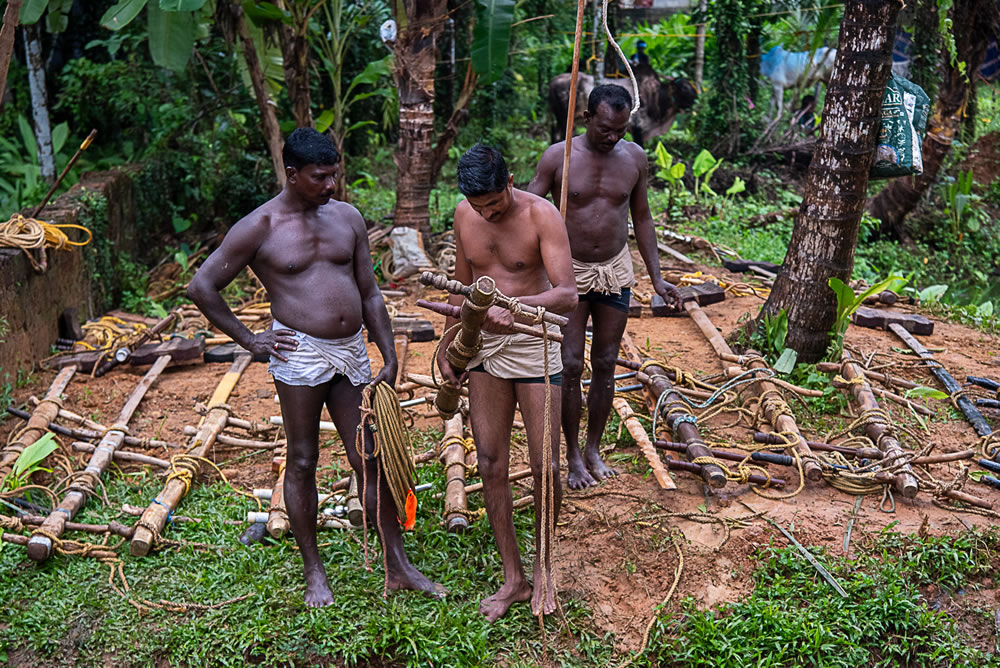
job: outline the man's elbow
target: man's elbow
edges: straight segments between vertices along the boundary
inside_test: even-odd
[[[561,314],[569,313],[576,309],[578,302],[578,293],[574,282],[572,286],[561,286],[559,289],[559,297],[556,306],[553,310]]]
[[[189,283],[185,293],[187,298],[193,303],[200,308],[203,301],[205,292],[204,291],[203,280],[196,274]]]

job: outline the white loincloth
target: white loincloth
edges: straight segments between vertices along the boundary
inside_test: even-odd
[[[579,294],[586,294],[592,291],[608,294],[620,295],[623,288],[631,288],[635,282],[632,259],[627,242],[624,247],[612,258],[603,262],[583,262],[573,259],[572,264]]]
[[[316,386],[329,381],[337,374],[345,375],[353,385],[358,386],[368,383],[372,378],[370,363],[361,328],[354,336],[337,339],[326,339],[315,337],[296,331],[295,336],[299,345],[295,351],[280,351],[289,361],[284,362],[272,355],[268,368],[269,373],[277,380],[288,385],[305,386]],[[272,329],[291,329],[274,319]]]
[[[486,372],[493,376],[506,379],[539,378],[543,377],[545,372],[544,348],[542,339],[531,335],[519,333],[511,334],[496,334],[483,331],[482,336],[483,345],[480,351],[467,366],[469,370],[481,365]],[[548,344],[548,356],[549,376],[562,372],[561,350],[559,342],[549,339]],[[548,333],[559,333],[559,327],[547,323]]]

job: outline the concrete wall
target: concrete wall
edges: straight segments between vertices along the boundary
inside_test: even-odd
[[[47,250],[48,268],[45,273],[37,273],[21,250],[0,249],[0,311],[8,330],[0,347],[0,385],[4,382],[4,374],[9,374],[9,382],[15,382],[19,367],[27,371],[37,362],[47,356],[58,335],[58,318],[66,308],[76,308],[80,320],[103,313],[111,290],[102,281],[93,280],[90,261],[95,251],[94,245],[70,251]],[[103,237],[112,243],[112,261],[120,250],[134,254],[137,242],[135,235],[136,212],[133,182],[125,171],[86,173],[79,183],[44,209],[39,218],[47,222],[79,224],[81,211],[86,207],[80,200],[85,191],[103,194],[107,202],[107,219]],[[77,239],[79,232],[71,232],[71,238]]]

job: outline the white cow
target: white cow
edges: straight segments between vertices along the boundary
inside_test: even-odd
[[[779,44],[761,56],[761,74],[771,81],[772,89],[771,110],[776,110],[772,120],[780,118],[783,108],[784,90],[802,86],[809,87],[820,82],[828,83],[834,64],[837,50],[826,47],[817,48],[810,62],[809,52],[788,52]]]

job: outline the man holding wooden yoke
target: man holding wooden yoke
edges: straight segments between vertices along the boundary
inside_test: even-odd
[[[303,559],[306,584],[305,603],[312,608],[334,603],[316,543],[318,432],[321,409],[326,404],[359,480],[369,481],[363,497],[370,516],[378,524],[382,538],[388,589],[416,589],[435,596],[445,592],[411,565],[404,551],[396,509],[385,476],[379,481],[374,458],[363,462],[354,444],[361,417],[362,390],[372,377],[361,324],[365,324],[385,363],[373,382],[395,383],[398,368],[390,321],[374,275],[364,220],[354,206],[330,199],[335,191],[339,154],[328,138],[310,128],[298,128],[288,137],[283,152],[287,181],[282,192],[235,224],[191,280],[187,294],[214,325],[253,354],[269,354],[287,436],[287,459],[283,490],[291,527]],[[252,268],[267,290],[274,322],[271,330],[254,334],[237,319],[219,294],[247,265]],[[366,433],[365,452],[372,452],[371,433]],[[379,492],[381,496],[380,514],[374,517]]]
[[[633,142],[622,142],[629,121],[632,99],[626,88],[612,84],[595,87],[589,96],[588,108],[584,113],[585,133],[572,142],[566,217],[579,302],[563,332],[562,359],[563,363],[562,424],[567,444],[568,486],[579,490],[618,473],[603,462],[598,451],[614,398],[614,369],[627,319],[634,276],[632,260],[628,245],[628,217],[630,210],[637,244],[656,292],[667,303],[679,308],[681,300],[676,288],[661,277],[657,245],[647,197],[648,162],[644,151]],[[565,142],[556,143],[544,151],[527,191],[543,197],[551,192],[555,201],[560,200]],[[588,423],[586,447],[582,457],[579,447],[579,431],[582,408],[581,381],[588,317],[594,321],[591,354],[592,378],[587,399]]]
[[[514,333],[508,328],[514,321],[511,311],[492,305],[484,327],[482,348],[468,366],[471,423],[476,442],[486,510],[504,566],[504,583],[498,592],[480,602],[480,612],[492,622],[503,615],[513,603],[530,599],[533,614],[549,614],[555,610],[555,592],[550,563],[542,556],[550,554],[551,535],[542,531],[545,511],[551,511],[552,527],[561,501],[559,479],[560,345],[549,340],[547,369],[545,344],[537,337]],[[478,144],[461,157],[458,166],[458,188],[467,198],[456,207],[454,222],[456,250],[455,278],[467,285],[486,275],[494,279],[497,289],[523,304],[562,314],[572,310],[577,301],[566,231],[558,211],[548,201],[513,187],[513,179],[499,150]],[[513,523],[511,492],[508,479],[512,422],[518,404],[524,419],[534,486],[537,555],[534,567],[534,589],[524,576]],[[437,362],[446,380],[457,385],[460,381],[444,353],[454,336],[453,330],[442,339]],[[542,501],[544,459],[550,459],[554,493],[547,509]],[[550,390],[550,411],[546,417],[546,389]],[[459,306],[463,298],[453,295],[449,301]],[[458,320],[449,317],[447,327],[452,328]],[[551,457],[544,456],[544,448],[551,448]],[[550,442],[543,442],[548,427]],[[558,328],[547,325],[553,334]],[[549,388],[544,382],[548,372]]]

